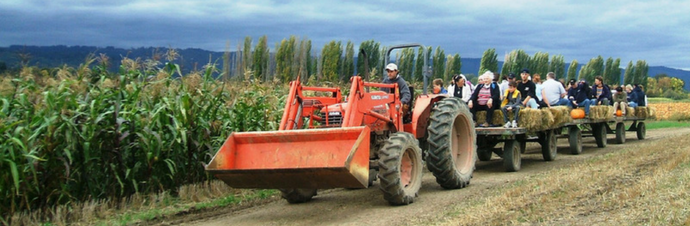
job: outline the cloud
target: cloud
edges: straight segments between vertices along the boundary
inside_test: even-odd
[[[441,46],[448,55],[458,53],[463,57],[480,57],[487,48],[496,48],[497,53],[509,52],[514,49],[523,49],[531,54],[539,51],[565,55],[566,62],[576,59],[582,63],[598,56],[620,58],[624,62],[645,59],[651,65],[662,65],[687,69],[690,58],[683,50],[687,50],[690,37],[690,16],[685,12],[690,6],[690,2],[668,0],[651,2],[609,1],[573,1],[559,0],[543,2],[534,0],[516,1],[475,1],[465,0],[424,2],[420,1],[326,1],[222,0],[195,1],[183,0],[127,0],[121,1],[75,0],[9,0],[0,3],[0,31],[0,47],[16,44],[37,45],[86,45],[127,47],[160,46],[182,48],[200,48],[217,51],[224,50],[229,42],[233,50],[247,35],[255,40],[264,35],[268,37],[270,47],[291,35],[312,40],[314,51],[319,51],[323,45],[333,40],[358,44],[366,40],[376,40],[385,46],[410,42],[415,42],[434,47]]]

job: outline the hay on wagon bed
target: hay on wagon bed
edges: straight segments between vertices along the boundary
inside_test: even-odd
[[[647,118],[654,119],[656,118],[656,114],[655,113],[656,111],[654,107],[647,107]]]
[[[626,116],[630,117],[634,117],[635,115],[635,109],[631,107],[626,107]]]
[[[554,125],[560,125],[565,123],[572,122],[573,119],[570,115],[570,108],[566,106],[557,106],[549,108],[548,108],[552,114],[554,119]]]
[[[504,121],[502,112],[499,108],[498,110],[494,110],[492,122],[494,122],[490,124],[498,125],[500,125],[504,124]],[[476,112],[476,125],[478,126],[486,122],[486,111],[480,111]]]
[[[549,128],[554,125],[554,120],[553,115],[550,110],[546,109],[536,109],[526,108],[520,110],[519,117],[518,126],[522,127],[530,131],[540,131]]]
[[[613,107],[608,105],[597,105],[599,106],[594,106],[590,107],[590,118],[593,119],[597,120],[608,119],[613,119],[614,113]]]
[[[647,118],[648,116],[648,108],[646,107],[635,107],[634,114],[639,118]]]

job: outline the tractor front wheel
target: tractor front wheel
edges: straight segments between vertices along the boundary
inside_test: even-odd
[[[437,183],[442,187],[448,189],[452,189],[463,188],[469,184],[475,167],[477,155],[476,136],[475,129],[471,114],[468,107],[457,98],[446,98],[436,103],[435,107],[433,108],[428,129],[429,133],[429,154],[426,160],[427,167],[433,174],[436,178]]]
[[[390,136],[383,147],[380,149],[378,165],[379,169],[378,177],[380,184],[380,188],[384,195],[384,199],[392,205],[406,205],[412,203],[417,195],[421,185],[423,169],[421,151],[418,146],[417,141],[412,134],[404,132],[399,132]]]

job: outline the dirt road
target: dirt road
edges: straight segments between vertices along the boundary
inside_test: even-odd
[[[584,144],[583,153],[579,155],[569,155],[567,139],[559,139],[558,148],[558,155],[555,161],[545,162],[542,158],[538,144],[530,143],[527,147],[527,153],[522,156],[522,169],[518,172],[510,173],[504,172],[500,158],[494,155],[491,161],[479,162],[470,186],[457,190],[446,190],[437,185],[432,174],[426,171],[421,189],[415,203],[405,206],[391,206],[383,199],[377,183],[368,189],[352,190],[342,189],[320,190],[318,195],[311,202],[303,204],[289,204],[278,197],[259,203],[248,204],[241,207],[223,208],[175,217],[158,223],[162,225],[318,225],[410,225],[433,222],[439,213],[446,212],[449,205],[457,203],[474,196],[479,196],[493,188],[521,179],[528,178],[542,172],[564,167],[579,161],[625,148],[630,148],[645,142],[662,139],[672,135],[690,134],[690,128],[679,128],[647,131],[647,140],[637,140],[634,132],[627,132],[627,143],[620,145],[614,143],[614,135],[608,135],[609,145],[605,148],[597,148],[592,137],[583,138]]]

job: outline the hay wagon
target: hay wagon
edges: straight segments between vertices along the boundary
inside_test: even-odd
[[[570,117],[570,109],[566,107],[556,107],[545,109],[525,109],[520,112],[520,127],[514,128],[492,127],[477,127],[477,155],[480,161],[489,161],[494,153],[503,158],[503,165],[506,171],[513,172],[520,170],[521,166],[521,156],[525,151],[527,142],[535,142],[540,144],[542,156],[546,162],[555,160],[557,153],[557,138],[568,138],[570,152],[575,155],[580,154],[583,146],[582,137],[594,137],[598,148],[604,148],[607,144],[607,134],[616,134],[616,141],[622,144],[625,140],[625,123],[631,124],[627,131],[637,131],[638,139],[644,139],[646,131],[644,120],[648,114],[636,116],[632,113],[626,116],[614,117],[612,106],[592,106],[589,118],[577,119]],[[493,119],[494,125],[502,121],[503,114],[499,111],[495,111]],[[486,120],[484,116],[478,115],[478,124]],[[500,143],[504,143],[502,148],[495,147]],[[629,112],[640,112],[636,109]],[[642,110],[647,112],[647,108]],[[615,130],[611,128],[615,125]]]

